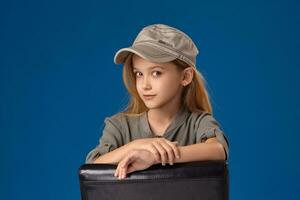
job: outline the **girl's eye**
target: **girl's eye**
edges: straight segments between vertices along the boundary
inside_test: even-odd
[[[161,75],[161,72],[159,71],[154,71],[153,74],[153,76],[157,77]]]
[[[135,72],[136,77],[140,77],[141,76],[141,72],[137,72],[139,71]]]
[[[162,73],[159,71],[153,71],[152,74],[154,77],[157,77],[161,75]],[[136,77],[141,77],[142,75],[142,73],[137,71],[135,72],[134,73]]]

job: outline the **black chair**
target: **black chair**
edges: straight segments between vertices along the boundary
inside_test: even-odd
[[[207,200],[229,200],[229,173],[227,161],[223,161],[199,161],[184,163],[176,163],[173,165],[162,166],[161,164],[156,164],[145,170],[132,172],[124,179],[120,180],[113,175],[117,166],[112,164],[83,164],[80,168],[78,173],[79,177],[81,196],[82,200],[151,200],[177,200],[181,199],[192,200],[196,199]]]

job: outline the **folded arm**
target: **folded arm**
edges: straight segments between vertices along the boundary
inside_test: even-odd
[[[93,163],[106,163],[118,165],[118,164],[133,148],[133,147],[132,143],[128,143],[114,150],[104,154],[97,158]]]
[[[201,143],[194,144],[186,146],[180,146],[178,147],[180,152],[180,158],[175,158],[175,163],[180,162],[185,162],[205,160],[225,160],[226,155],[222,144],[217,141],[216,137],[213,137],[208,139],[205,142]],[[131,150],[135,148],[132,141],[118,148],[99,157],[93,162],[96,163],[103,163],[118,164]]]
[[[203,160],[225,160],[226,156],[223,146],[221,143],[219,143],[215,136],[211,138],[207,139],[205,142],[201,143],[194,144],[186,146],[180,146],[179,149],[181,157],[175,159],[175,163],[182,162],[200,161]]]
[[[175,162],[187,162],[205,160],[225,160],[225,151],[222,144],[218,142],[216,138],[210,138],[204,143],[199,143],[191,145],[185,146],[180,146],[179,148],[180,154],[180,158],[175,158]],[[133,150],[121,160],[117,167],[114,175],[121,179],[125,178],[127,173],[130,173],[134,171],[141,170],[145,169],[151,166],[151,165],[161,163],[156,159],[155,159],[153,155],[150,151],[140,150]],[[146,156],[147,153],[151,155]]]

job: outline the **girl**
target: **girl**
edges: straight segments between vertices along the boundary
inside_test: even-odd
[[[201,74],[196,68],[196,58],[198,50],[191,38],[178,29],[162,24],[153,24],[143,28],[136,38],[131,47],[120,49],[115,55],[114,60],[115,64],[123,64],[123,79],[126,87],[131,96],[130,102],[125,110],[105,119],[105,125],[102,136],[99,140],[99,144],[93,150],[89,152],[86,158],[86,163],[109,163],[118,165],[114,174],[120,179],[126,178],[126,174],[134,171],[146,169],[154,164],[163,163],[161,165],[202,160],[227,160],[229,155],[228,141],[224,133],[220,128],[220,125],[212,115],[212,108],[205,85],[205,80]]]

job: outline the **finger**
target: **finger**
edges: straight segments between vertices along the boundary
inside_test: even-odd
[[[173,142],[171,142],[167,140],[166,142],[170,145],[173,150],[175,154],[176,158],[180,158],[180,153],[179,149],[177,145],[178,145],[178,142],[177,141]]]
[[[126,157],[123,161],[120,166],[120,171],[118,177],[119,175],[119,179],[125,178],[124,177],[125,175],[123,174],[126,174],[126,171],[128,163],[129,157]]]
[[[122,169],[121,173],[120,178],[123,179],[126,177],[126,173],[127,169],[126,168],[122,168]]]
[[[160,163],[161,161],[160,153],[159,152],[152,143],[150,146],[150,149],[149,149],[152,154],[154,155],[156,162]]]
[[[120,167],[121,167],[120,171],[120,175],[119,178],[121,178],[121,179],[126,177],[126,174],[128,169],[127,169],[130,164],[132,161],[135,155],[133,154],[135,153],[132,153],[130,154],[124,158],[124,159]]]
[[[174,154],[173,149],[170,145],[170,144],[165,141],[162,141],[161,144],[167,153],[168,157],[169,164],[172,165],[173,165],[175,156],[175,152]]]
[[[119,180],[120,178],[121,180],[121,176],[123,172],[124,159],[123,158],[122,162],[119,163],[118,172],[117,176]]]
[[[124,174],[126,170],[126,166],[124,167],[120,167],[119,171],[118,178],[121,179],[124,177]]]
[[[117,177],[119,175],[121,166],[123,165],[124,160],[125,156],[124,158],[120,160],[115,171],[114,176]]]
[[[120,161],[119,162],[115,171],[114,177],[115,175],[117,177],[119,173],[121,164],[122,164],[122,160]]]
[[[163,148],[159,142],[153,142],[154,147],[159,151],[161,159],[162,165],[166,165],[165,164],[167,161],[167,153],[164,148]]]
[[[170,141],[166,139],[165,141],[168,143],[173,150],[177,159],[178,158],[180,157],[180,152],[178,146],[178,141]]]
[[[124,158],[119,162],[116,170],[114,175],[120,179],[120,175],[123,164],[124,166],[124,161],[126,157]]]

